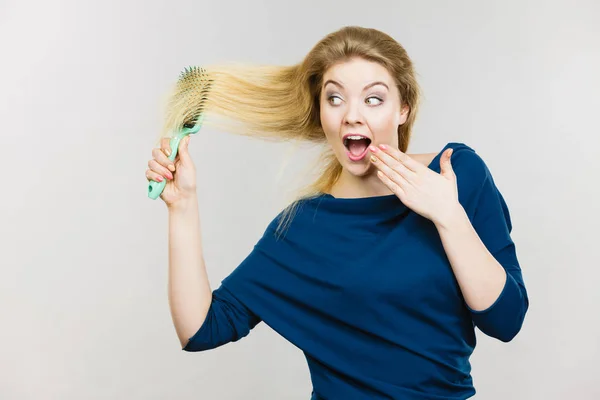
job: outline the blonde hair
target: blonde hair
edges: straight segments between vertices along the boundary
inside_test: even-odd
[[[241,65],[237,64],[203,66],[203,80],[209,83],[208,92],[202,98],[203,126],[210,125],[225,131],[270,141],[291,141],[316,144],[322,148],[316,167],[319,169],[318,178],[298,191],[295,198],[282,212],[277,231],[288,224],[296,208],[302,201],[330,191],[342,172],[342,166],[328,144],[321,126],[319,101],[324,73],[333,65],[356,57],[379,63],[389,71],[399,89],[401,104],[409,106],[409,114],[405,123],[398,127],[399,150],[405,152],[408,146],[419,103],[420,90],[416,80],[412,62],[404,48],[390,36],[375,29],[353,26],[347,26],[326,36],[315,45],[300,63],[290,66]],[[173,128],[166,123],[161,136],[168,135]],[[170,109],[172,115],[178,111]],[[168,121],[178,120],[171,117]]]

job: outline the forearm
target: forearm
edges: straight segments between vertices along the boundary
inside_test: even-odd
[[[457,206],[457,208],[446,221],[435,223],[447,256],[451,264],[455,276],[458,282],[465,301],[469,307],[476,311],[485,310],[494,303],[501,293],[507,279],[506,272],[502,266],[487,249],[475,230],[462,206]]]
[[[169,303],[172,319],[178,336],[182,346],[186,344],[189,338],[195,334],[206,318],[212,299],[212,294],[205,266],[202,249],[199,210],[197,197],[193,196],[176,205],[169,208],[169,260],[168,293]]]

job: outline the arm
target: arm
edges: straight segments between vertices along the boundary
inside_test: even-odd
[[[203,258],[197,197],[190,198],[169,208],[169,301],[173,322],[183,350],[188,351],[201,351],[211,349],[240,339],[248,334],[261,320],[240,302],[226,289],[222,287],[211,293],[211,290]]]
[[[261,320],[239,301],[228,289],[222,285],[212,293],[212,301],[204,322],[197,331],[184,346],[181,350],[192,352],[209,350],[231,342],[235,342],[249,334],[250,330],[254,328]]]
[[[467,306],[475,323],[483,333],[506,342],[511,341],[521,328],[529,302],[516,253],[515,245],[510,236],[512,228],[509,211],[504,199],[494,183],[491,174],[481,159],[473,153],[476,164],[471,164],[472,168],[483,169],[484,177],[475,194],[476,204],[472,213],[472,223],[466,210],[460,205],[447,220],[436,224],[446,253],[458,282]],[[463,179],[470,178],[465,175]]]
[[[466,303],[472,310],[481,311],[488,308],[496,301],[505,285],[507,277],[505,270],[489,251],[481,240],[464,210],[461,206],[444,225],[436,224],[447,256],[451,264]]]
[[[184,347],[189,337],[193,335],[203,323],[205,319],[212,301],[211,291],[203,257],[197,196],[193,196],[169,208],[169,259],[168,292],[169,303],[172,319],[181,344]]]

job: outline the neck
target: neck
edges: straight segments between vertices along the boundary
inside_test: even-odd
[[[330,194],[337,198],[358,198],[382,196],[394,194],[376,175],[377,169],[372,165],[372,171],[363,176],[358,176],[350,174],[346,169],[343,170],[338,180],[331,189]]]

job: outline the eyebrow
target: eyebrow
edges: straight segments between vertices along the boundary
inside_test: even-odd
[[[366,85],[363,89],[363,91],[373,86],[378,85],[382,85],[386,87],[389,91],[389,89],[388,85],[381,81],[376,81]],[[341,88],[343,88],[343,84],[342,86],[339,82],[329,79],[331,80],[327,80],[323,86],[324,89],[326,85],[330,83],[335,85]]]

